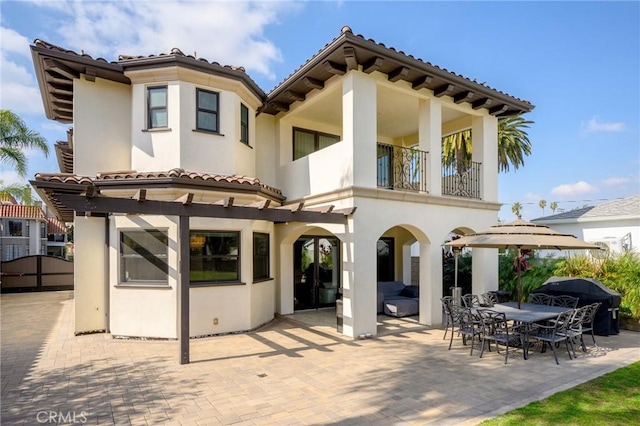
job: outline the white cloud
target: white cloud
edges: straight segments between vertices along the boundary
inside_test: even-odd
[[[0,104],[3,109],[9,109],[18,114],[43,114],[42,102],[36,81],[29,69],[20,62],[30,64],[29,45],[28,39],[11,29],[0,27],[0,37],[2,41],[0,52],[0,74],[2,81],[2,89],[0,93]]]
[[[295,12],[304,6],[298,3],[278,1],[258,2],[234,1],[202,2],[184,1],[158,2],[129,0],[114,2],[41,2],[41,6],[55,8],[58,12],[65,11],[58,26],[63,47],[77,51],[81,50],[95,58],[101,57],[114,62],[119,54],[132,55],[145,55],[167,53],[176,46],[186,54],[197,52],[198,57],[226,65],[236,65],[273,79],[272,63],[281,61],[281,51],[263,35],[266,25],[277,24],[279,14]],[[59,3],[64,3],[65,7],[61,8]]]
[[[4,186],[8,186],[14,184],[26,185],[29,183],[25,179],[19,176],[18,173],[12,170],[0,170],[0,184]]]
[[[535,203],[539,202],[542,198],[542,196],[536,193],[528,192],[527,192],[524,197],[525,201],[530,202],[535,202]]]
[[[603,184],[607,186],[618,186],[626,184],[630,182],[631,182],[631,178],[625,177],[612,177],[602,181]]]
[[[554,187],[551,191],[552,194],[559,197],[573,197],[597,192],[598,188],[584,181],[579,181],[579,182],[568,184],[564,184]]]
[[[598,132],[619,132],[625,130],[625,124],[622,122],[600,122],[597,116],[593,116],[587,123],[583,123],[583,127],[585,131],[589,133]]]

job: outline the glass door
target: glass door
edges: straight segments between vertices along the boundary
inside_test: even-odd
[[[334,306],[339,295],[340,281],[340,260],[339,241],[336,237],[303,236],[294,243],[294,310],[315,309]]]

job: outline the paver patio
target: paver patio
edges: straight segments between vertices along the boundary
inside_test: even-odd
[[[191,340],[191,365],[178,365],[178,341],[114,339],[110,334],[73,336],[73,292],[2,295],[2,425],[38,424],[52,412],[67,423],[86,420],[85,424],[306,425],[376,425],[473,424],[640,360],[640,335],[623,330],[618,336],[597,337],[600,348],[590,347],[588,353],[570,361],[564,351],[557,367],[550,353],[534,352],[526,362],[517,351],[505,367],[503,357],[492,351],[479,360],[457,338],[451,351],[447,351],[448,341],[442,340],[443,331],[400,321],[393,323],[377,338],[353,341],[338,335],[330,325],[308,325],[293,317],[280,317],[261,329],[248,333]]]

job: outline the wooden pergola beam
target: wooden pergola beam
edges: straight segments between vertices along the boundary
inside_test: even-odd
[[[142,202],[129,198],[119,198],[100,196],[89,198],[81,194],[75,194],[55,192],[50,195],[50,199],[60,205],[80,213],[97,213],[108,214],[112,213],[133,214],[145,214],[233,219],[262,220],[278,223],[293,222],[322,223],[330,223],[345,224],[347,216],[355,213],[355,208],[340,209],[325,213],[303,209],[303,203],[297,203],[276,208],[260,208],[244,206],[228,206],[199,203],[184,204],[180,201],[168,201],[148,200]]]

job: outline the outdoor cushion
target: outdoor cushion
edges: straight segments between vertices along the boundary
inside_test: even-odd
[[[400,317],[414,315],[418,314],[418,302],[414,299],[402,299],[392,300],[384,303],[384,313],[389,316]]]
[[[419,298],[419,286],[415,285],[411,285],[407,286],[401,291],[400,296],[412,298]]]

